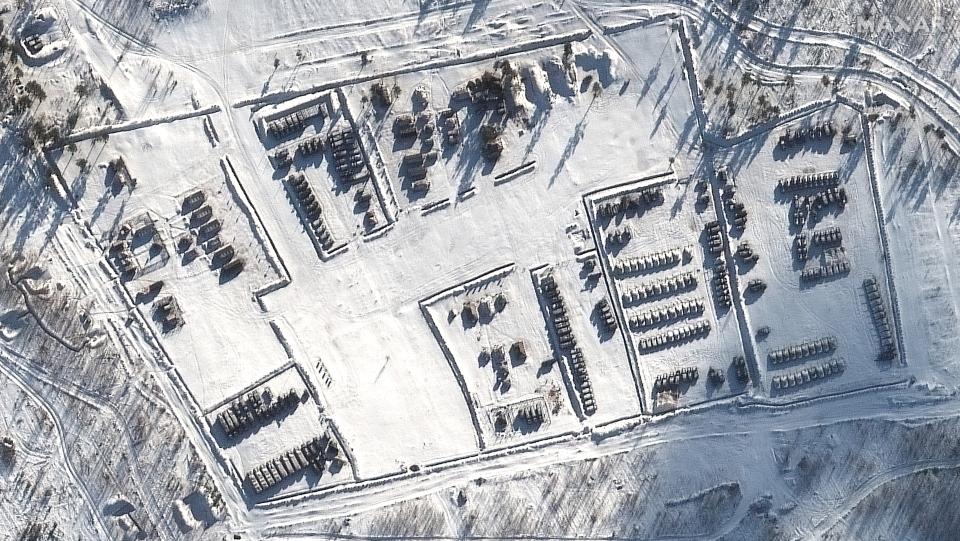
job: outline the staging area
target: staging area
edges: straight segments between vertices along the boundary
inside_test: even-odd
[[[326,260],[317,258],[315,246],[290,202],[288,189],[272,179],[273,167],[259,131],[241,125],[246,147],[262,156],[255,161],[259,182],[245,183],[291,275],[291,283],[261,298],[269,318],[282,321],[295,358],[317,379],[326,414],[335,421],[352,453],[360,479],[420,471],[469,457],[535,441],[568,438],[587,427],[643,414],[637,380],[620,330],[609,330],[602,305],[614,309],[597,257],[583,195],[602,187],[671,167],[693,167],[693,107],[682,77],[682,57],[675,48],[663,46],[677,36],[666,24],[633,31],[642,44],[659,43],[664,56],[636,62],[629,69],[653,75],[642,85],[626,82],[632,75],[590,43],[551,46],[505,57],[516,69],[518,85],[498,94],[481,85],[487,72],[502,85],[504,62],[480,61],[434,69],[426,86],[423,74],[412,73],[356,85],[330,92],[344,95],[342,113],[352,121],[372,185],[385,206],[383,228],[348,238],[345,247]],[[507,308],[486,324],[465,329],[461,320],[464,301],[479,302],[483,296],[435,304],[426,301],[507,265],[512,269],[506,282]],[[590,393],[584,395],[572,353],[562,349],[539,279],[551,273],[567,300],[568,319],[590,380]],[[420,150],[426,139],[438,155],[426,172],[431,182],[427,197],[411,198],[401,171],[403,156]],[[405,147],[394,151],[396,116],[432,110],[422,122],[416,117]],[[482,126],[500,122],[498,157],[482,155]],[[492,356],[499,345],[510,364],[510,387],[501,393]],[[529,99],[525,110],[532,121],[494,114],[501,107],[510,111],[511,92]],[[460,142],[446,139],[446,110],[455,109],[462,132]],[[509,359],[510,350],[522,339],[527,361]],[[329,186],[329,179],[316,183],[312,174],[320,169],[303,166],[310,186]],[[608,146],[588,144],[596,139],[617,148],[617,159],[610,159]],[[290,175],[302,168],[294,152]],[[298,138],[310,137],[315,127],[309,124]],[[556,363],[539,375],[544,362]],[[388,91],[391,104],[379,104]]]
[[[631,357],[635,361],[649,409],[659,412],[743,392],[750,381],[737,376],[738,359],[744,358],[737,313],[733,306],[722,245],[717,249],[710,237],[718,226],[714,205],[706,181],[692,177],[681,183],[672,174],[638,181],[590,194],[584,199],[591,209],[594,233],[615,302],[622,317]]]
[[[877,237],[814,240],[847,219],[869,225],[874,208],[860,146],[791,147],[800,125],[823,124],[822,113],[761,136],[769,149],[750,163],[736,163],[736,148],[708,154],[696,143],[695,106],[690,98],[674,26],[658,24],[626,31],[628,48],[655,47],[661,56],[624,64],[589,40],[350,85],[244,110],[251,121],[238,124],[233,141],[226,121],[216,114],[79,143],[85,155],[116,157],[84,179],[103,178],[103,194],[77,185],[74,197],[92,218],[122,282],[155,329],[236,477],[258,502],[385,476],[400,475],[531,442],[557,441],[614,421],[667,412],[749,392],[783,400],[882,380],[892,367],[873,364],[883,331],[874,320],[876,305],[892,315],[882,263],[875,257]],[[776,179],[841,168],[849,206],[840,214],[827,209],[800,228],[790,225],[797,204]],[[233,407],[235,414],[278,398],[266,381],[299,376],[297,407],[236,439],[227,436],[217,415]],[[838,252],[855,262],[856,278],[801,279],[793,236],[810,236],[809,268],[829,266]],[[826,337],[845,320],[852,330],[829,349],[774,364],[769,357]],[[176,125],[180,144],[209,149],[176,166],[146,167],[145,158],[175,161],[176,145],[161,145]],[[317,467],[301,454],[325,457],[331,441],[343,452]],[[291,453],[287,470],[260,478],[283,453]],[[799,310],[789,326],[775,321],[785,302]],[[241,334],[233,344],[216,342],[218,324]],[[75,154],[61,165],[65,178],[82,176]],[[881,378],[867,381],[851,375],[869,369]],[[632,78],[649,73],[640,86]]]
[[[250,102],[220,111],[80,141],[76,152],[60,154],[59,170],[102,245],[118,281],[148,321],[232,478],[251,507],[346,491],[506,453],[583,439],[594,431],[737,397],[784,402],[889,382],[900,377],[895,299],[890,295],[874,192],[861,139],[825,129],[858,124],[861,113],[842,105],[823,108],[724,148],[703,143],[678,25],[664,20],[619,32],[620,52],[596,36],[572,38],[515,52]]]
[[[738,161],[736,146],[716,192],[727,209],[741,202],[749,217],[744,228],[731,231],[730,244],[737,269],[737,279],[764,389],[775,399],[790,400],[902,380],[899,330],[889,285],[890,281],[878,217],[883,215],[868,164],[858,113],[845,105],[833,105],[769,133],[753,159]],[[806,131],[805,141],[789,141],[787,136]],[[818,126],[824,128],[819,138],[815,134]],[[754,261],[747,252],[758,255]]]
[[[950,503],[956,500],[960,318],[960,93],[953,90],[958,44],[949,6],[904,2],[710,2],[610,0],[276,0],[0,0],[0,420],[0,531],[15,539],[210,541],[314,539],[584,539],[951,538]],[[931,28],[888,28],[891,18],[927,23]]]

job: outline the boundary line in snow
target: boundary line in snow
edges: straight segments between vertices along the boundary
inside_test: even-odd
[[[680,42],[683,59],[683,66],[687,74],[686,78],[699,128],[701,137],[701,141],[706,140],[708,120],[703,107],[702,97],[700,93],[698,80],[694,63],[694,57],[689,39],[687,35],[686,24],[686,20],[681,18],[678,27],[678,38]]]
[[[597,24],[603,29],[603,33],[608,36],[612,36],[639,28],[644,28],[668,21],[679,19],[682,15],[672,12],[668,12],[633,21],[610,25],[606,25],[599,22]]]
[[[401,75],[409,73],[483,61],[491,59],[523,53],[575,41],[582,41],[593,35],[589,29],[582,30],[524,42],[516,45],[484,51],[456,58],[447,58],[385,71],[369,75],[344,78],[314,85],[310,87],[298,90],[279,91],[255,97],[242,99],[234,103],[232,107],[239,108],[278,103],[309,94]]]
[[[729,281],[729,289],[733,300],[732,305],[727,311],[732,310],[737,322],[741,345],[750,372],[750,381],[746,383],[745,388],[764,390],[763,377],[766,373],[761,373],[759,361],[750,324],[747,317],[747,310],[740,283],[740,276],[733,252],[731,238],[731,227],[729,226],[716,168],[715,155],[710,149],[703,154],[710,161],[713,166],[706,176],[710,177],[708,181],[716,221],[721,224],[721,234],[723,238],[723,258]],[[717,275],[714,268],[710,270],[713,278]],[[732,178],[732,182],[736,187],[736,178]],[[711,300],[715,302],[715,297],[711,294]]]
[[[156,125],[194,118],[220,112],[222,108],[218,105],[213,105],[204,108],[160,117],[130,120],[110,125],[95,126],[66,135],[55,148],[60,148],[70,144],[93,138],[120,132],[131,131]]]
[[[418,471],[404,471],[396,473],[391,473],[365,480],[357,483],[320,488],[270,499],[255,505],[261,508],[273,508],[280,504],[294,503],[298,500],[316,497],[321,497],[333,493],[353,493],[394,482],[401,481],[450,469],[454,467],[480,463],[491,459],[502,458],[510,455],[527,453],[543,449],[560,442],[580,439],[585,437],[584,433],[569,431],[563,433],[516,445],[500,448],[486,452],[477,452],[442,460],[422,466]]]
[[[267,231],[259,214],[249,197],[228,155],[224,155],[222,160],[229,168],[233,182],[227,182],[228,187],[235,183],[238,191],[233,194],[247,207],[244,212],[249,212],[248,216],[253,234],[261,244],[264,249],[264,253],[280,277],[277,281],[265,285],[253,292],[254,296],[263,313],[268,311],[261,298],[266,295],[289,285],[292,281],[290,273],[272,238]],[[269,243],[269,250],[266,248]],[[238,197],[242,193],[242,198]]]
[[[731,148],[761,136],[782,126],[796,121],[830,107],[838,102],[837,98],[813,101],[782,113],[731,138],[723,138],[707,132],[706,137],[710,139],[713,144],[723,148]]]
[[[792,408],[822,401],[827,401],[884,389],[902,387],[909,387],[911,384],[911,378],[897,380],[892,382],[882,383],[844,390],[837,391],[816,396],[804,397],[788,401],[778,401],[770,399],[754,397],[751,402],[747,403],[736,404],[736,407],[741,410],[754,409],[771,409]]]
[[[204,417],[225,406],[236,399],[256,388],[268,382],[294,366],[295,364],[291,357],[287,362],[276,368],[252,382],[242,389],[226,397],[220,401],[202,410]]]
[[[643,378],[640,373],[639,360],[628,327],[628,322],[615,281],[611,278],[612,274],[608,254],[603,250],[599,235],[597,220],[593,207],[597,199],[612,197],[616,196],[623,192],[631,191],[638,188],[662,185],[676,179],[673,170],[669,168],[667,170],[638,178],[601,187],[585,193],[580,197],[589,221],[589,227],[594,246],[601,268],[608,294],[619,319],[619,330],[624,341],[624,345],[642,412],[650,412],[644,391]]]
[[[466,402],[476,434],[478,449],[483,450],[486,446],[480,425],[476,406],[473,401],[465,379],[457,364],[456,359],[449,349],[443,336],[432,317],[427,307],[441,299],[452,295],[454,291],[464,288],[470,284],[485,281],[499,275],[505,275],[514,270],[516,263],[510,262],[465,280],[419,301],[420,310],[425,320],[449,365],[460,388]]]
[[[899,364],[904,367],[907,363],[899,299],[896,288],[896,282],[893,270],[882,201],[873,148],[870,124],[863,111],[851,104],[847,104],[853,109],[857,111],[860,117],[863,142],[865,150],[870,181],[881,244],[883,252],[882,257],[886,272],[886,277],[885,281],[891,298],[891,304],[896,325],[898,355],[900,355]]]

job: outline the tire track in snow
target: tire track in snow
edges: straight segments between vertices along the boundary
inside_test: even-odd
[[[66,440],[63,426],[61,421],[52,408],[41,396],[18,375],[12,372],[8,367],[6,362],[0,362],[0,371],[36,403],[40,406],[53,422],[65,468],[73,483],[79,490],[88,507],[95,524],[96,528],[102,539],[108,539],[106,526],[95,504],[95,500],[70,459],[70,452],[66,445]]]
[[[960,469],[960,459],[944,459],[942,460],[927,460],[900,466],[886,470],[871,477],[863,482],[851,493],[845,497],[836,510],[818,523],[811,532],[804,535],[799,539],[822,540],[826,533],[836,524],[842,520],[877,489],[888,483],[910,475],[932,470],[953,469]]]
[[[5,348],[8,354],[18,357],[22,362],[13,361],[10,357],[6,358],[8,368],[13,366],[53,389],[98,410],[109,418],[114,427],[118,428],[128,451],[126,459],[126,463],[136,482],[133,487],[139,500],[145,505],[145,510],[155,525],[165,533],[160,539],[176,539],[176,535],[170,531],[170,527],[164,519],[164,513],[158,504],[156,499],[148,489],[134,445],[135,438],[130,434],[129,427],[123,421],[126,417],[113,405],[99,396],[70,381],[64,380],[49,372],[30,366],[33,362],[22,355]]]
[[[664,416],[616,431],[598,441],[589,436],[558,438],[539,444],[476,455],[435,467],[424,467],[420,473],[394,476],[380,480],[267,502],[250,510],[250,523],[258,523],[263,533],[269,536],[272,530],[281,537],[282,527],[362,512],[405,500],[427,495],[467,479],[479,477],[504,477],[567,462],[600,457],[665,444],[777,431],[785,431],[857,420],[902,420],[924,418],[956,417],[956,400],[916,403],[890,410],[888,399],[903,391],[897,387],[865,394],[860,389],[830,397],[833,407],[822,408],[824,400],[811,400],[795,404],[781,405],[769,404],[754,408],[738,399],[724,400],[711,406]],[[714,410],[712,415],[702,415],[704,409]]]

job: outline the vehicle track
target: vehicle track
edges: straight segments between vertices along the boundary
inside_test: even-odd
[[[876,490],[885,484],[907,476],[930,470],[951,469],[960,469],[960,459],[945,459],[941,460],[927,460],[900,466],[886,470],[871,477],[863,482],[851,493],[845,497],[840,505],[831,513],[817,524],[811,532],[803,535],[798,539],[821,540],[828,531],[854,509],[861,502],[868,497]]]
[[[704,415],[695,411],[681,412],[642,423],[638,427],[614,434],[599,441],[583,437],[553,441],[545,444],[464,459],[446,468],[427,468],[419,475],[409,475],[351,487],[343,487],[325,493],[272,501],[258,506],[250,511],[250,522],[258,524],[265,535],[275,534],[282,537],[280,527],[356,513],[428,494],[470,478],[511,475],[566,462],[600,457],[658,445],[712,438],[749,435],[764,432],[793,430],[853,420],[899,420],[954,417],[957,405],[952,401],[916,404],[895,410],[889,410],[886,398],[900,391],[876,391],[865,397],[860,391],[839,394],[829,400],[833,407],[825,408],[822,400],[792,405],[767,405],[761,408],[721,408],[717,405],[711,407],[712,415]],[[727,405],[739,402],[734,399],[721,401]]]
[[[100,258],[95,265],[75,265],[71,266],[74,281],[88,294],[93,296],[96,304],[104,306],[124,306],[128,314],[136,316],[140,327],[146,334],[137,333],[137,325],[118,324],[112,326],[117,334],[122,334],[139,353],[156,376],[155,379],[166,399],[168,410],[179,422],[192,441],[195,450],[215,479],[226,504],[231,511],[240,514],[239,510],[246,507],[243,497],[228,475],[226,480],[213,474],[217,469],[217,465],[226,468],[225,460],[211,450],[217,445],[201,426],[202,415],[198,406],[191,407],[186,401],[189,394],[174,368],[161,366],[159,362],[166,355],[148,323],[136,308],[129,294],[109,272],[105,259]],[[90,255],[82,253],[93,246],[93,233],[85,228],[83,239],[68,228],[61,228],[62,235],[55,238],[54,246],[61,252],[61,256],[65,261],[80,262],[88,260]],[[116,419],[124,419],[123,415],[110,405]],[[133,441],[127,432],[128,441]]]
[[[102,539],[108,539],[106,526],[91,494],[86,484],[78,473],[70,458],[70,453],[66,446],[66,440],[62,423],[50,405],[30,386],[17,374],[9,369],[6,362],[0,362],[0,371],[13,382],[27,395],[41,407],[53,422],[65,468],[73,484],[78,488],[88,508],[97,530]]]
[[[715,4],[708,5],[698,0],[676,3],[672,2],[642,1],[632,4],[647,7],[658,8],[664,12],[687,16],[702,25],[710,21],[729,32],[735,32],[732,27],[743,24],[751,30],[771,40],[798,45],[828,47],[845,51],[857,44],[861,53],[874,58],[890,71],[904,75],[921,89],[940,101],[956,118],[960,119],[960,93],[937,77],[926,72],[896,53],[865,40],[851,36],[845,40],[842,34],[784,27],[755,18],[745,21],[741,21]],[[736,54],[740,63],[776,75],[792,75],[814,80],[825,75],[842,75],[847,79],[852,75],[873,83],[881,88],[901,88],[901,83],[877,70],[844,66],[790,65],[779,64],[760,57],[754,53],[745,49],[740,41],[736,40]],[[948,129],[956,147],[960,149],[960,133],[956,124],[945,119],[938,109],[918,94],[911,94],[912,98],[919,101],[929,113]],[[592,5],[607,5],[622,6],[621,2],[594,2],[587,0]],[[772,33],[767,30],[772,28],[777,33]]]
[[[133,437],[130,433],[127,424],[123,421],[126,417],[113,405],[100,396],[88,391],[76,383],[63,379],[46,370],[38,370],[31,360],[20,354],[5,347],[7,355],[5,359],[8,368],[12,366],[54,389],[107,414],[111,422],[122,434],[128,452],[126,461],[136,481],[134,488],[140,501],[144,503],[148,514],[156,525],[165,535],[160,539],[176,539],[176,535],[171,530],[164,517],[164,513],[157,503],[156,499],[149,490],[139,463]],[[22,362],[14,361],[12,357],[18,357]]]

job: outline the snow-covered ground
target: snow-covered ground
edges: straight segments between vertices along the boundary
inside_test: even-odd
[[[140,302],[141,309],[161,332],[164,326],[154,318],[156,301],[170,294],[180,304],[185,325],[165,332],[163,342],[200,407],[209,408],[281,365],[288,359],[267,321],[252,302],[256,292],[282,279],[282,270],[272,254],[252,208],[233,177],[229,147],[218,145],[205,129],[208,121],[219,130],[215,115],[206,120],[199,118],[111,135],[106,142],[93,138],[79,143],[76,153],[64,152],[59,166],[83,217],[106,250],[119,238],[121,225],[142,216],[151,219],[158,232],[156,237],[160,254],[124,285]],[[182,210],[183,199],[200,189],[212,211],[211,220],[220,220],[222,230],[214,236],[224,245],[234,246],[236,257],[245,259],[245,269],[233,279],[223,278],[206,247],[196,247],[196,257],[185,255],[179,244],[182,237],[197,226]],[[133,188],[120,185],[110,162],[121,157],[137,185]],[[156,282],[162,282],[159,292],[138,296]],[[90,173],[79,172],[83,159]],[[234,332],[245,339],[237,342]]]
[[[26,53],[4,51],[0,76],[4,126],[0,139],[0,356],[0,431],[12,434],[21,461],[0,464],[0,530],[22,536],[30,521],[60,522],[60,537],[196,539],[335,536],[726,538],[851,537],[874,514],[878,491],[941,487],[954,493],[955,452],[941,444],[955,435],[957,219],[960,197],[954,181],[960,138],[960,99],[945,80],[954,42],[937,53],[836,29],[816,5],[787,20],[782,7],[619,0],[298,2],[49,0],[0,10],[3,32]],[[335,470],[298,472],[258,495],[244,478],[252,469],[323,433],[343,452]],[[232,401],[269,388],[274,394],[293,389],[298,407],[231,438],[215,420]],[[778,180],[836,170],[847,201],[792,226],[794,202]],[[843,133],[784,149],[777,142],[786,131],[830,122]],[[869,302],[876,294],[885,308],[898,357],[880,361],[880,331]],[[830,249],[811,245],[809,261],[799,262],[794,238],[835,228],[843,235]],[[773,352],[825,337],[833,351],[773,364]],[[802,282],[801,271],[836,261],[850,265],[836,276]],[[627,273],[623,264],[674,250],[679,260]],[[655,190],[658,201],[618,212],[606,206]],[[702,331],[662,347],[649,340],[697,324]],[[805,382],[816,365],[841,359],[845,370]],[[870,527],[929,538],[949,528]],[[693,278],[677,292],[651,286],[687,273]],[[730,275],[731,306],[718,302],[717,279]],[[692,368],[700,377],[679,385],[661,378]],[[742,232],[735,225],[734,202],[749,216]],[[554,280],[566,313],[559,318],[549,282]],[[630,292],[649,285],[655,299],[630,299]],[[704,303],[688,313],[671,312],[680,301]],[[634,323],[662,308],[670,317]],[[409,114],[416,134],[400,133]],[[789,373],[801,384],[777,388]],[[275,121],[304,118],[288,130]],[[724,242],[711,252],[711,230]],[[740,357],[750,381],[737,376]],[[759,259],[746,261],[746,242]]]

